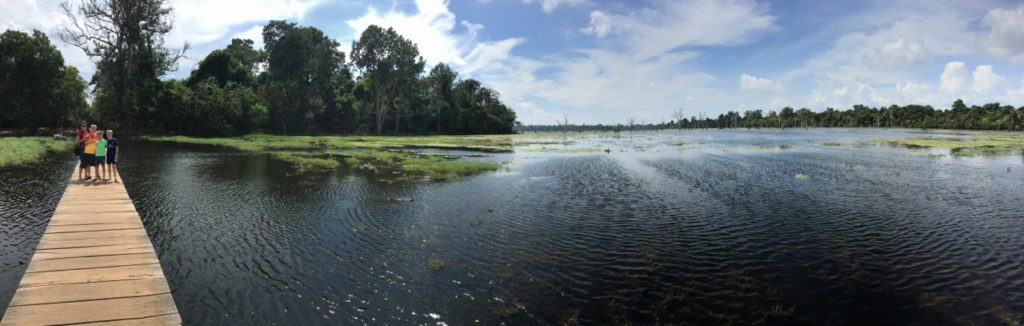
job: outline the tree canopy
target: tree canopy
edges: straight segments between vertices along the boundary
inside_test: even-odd
[[[19,31],[9,30],[0,35],[0,95],[0,108],[4,108],[4,114],[0,114],[0,128],[28,128],[33,131],[40,127],[56,127],[69,125],[70,120],[81,116],[87,105],[84,94],[86,86],[75,67],[65,66],[63,56],[42,32],[35,31],[30,35]]]

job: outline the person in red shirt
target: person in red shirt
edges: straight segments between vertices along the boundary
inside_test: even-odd
[[[80,125],[80,129],[76,133],[75,139],[76,145],[75,154],[79,157],[80,161],[79,170],[79,180],[87,180],[83,178],[83,173],[88,174],[87,168],[90,166],[85,160],[84,150],[86,138],[91,133],[87,130],[88,126],[87,122],[83,120]]]

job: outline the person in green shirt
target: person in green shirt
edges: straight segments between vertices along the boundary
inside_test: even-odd
[[[96,165],[98,166],[97,179],[101,179],[105,181],[109,181],[109,176],[106,172],[106,162],[107,144],[107,140],[106,135],[104,135],[98,139],[96,143],[96,154],[95,152],[96,160]]]

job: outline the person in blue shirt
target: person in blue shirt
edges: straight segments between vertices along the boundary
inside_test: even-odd
[[[112,130],[106,130],[106,140],[107,138],[106,147],[107,151],[106,156],[106,166],[107,172],[106,174],[109,179],[112,176],[115,183],[119,183],[116,165],[119,159],[120,152],[117,138],[114,138]]]

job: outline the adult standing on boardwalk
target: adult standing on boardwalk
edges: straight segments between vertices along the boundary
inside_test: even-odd
[[[96,133],[97,127],[94,123],[90,128],[85,137],[83,153],[81,163],[86,168],[85,175],[86,175],[84,180],[88,180],[92,179],[89,168],[96,166],[96,155],[97,143],[99,136],[97,132]],[[99,176],[98,172],[95,172],[97,179]]]
[[[85,161],[84,149],[85,145],[85,140],[89,133],[87,129],[88,126],[86,121],[82,119],[79,130],[77,130],[75,138],[76,143],[75,154],[79,158],[80,162],[79,169],[79,180],[84,180],[83,173],[89,174],[87,170],[88,165]]]

